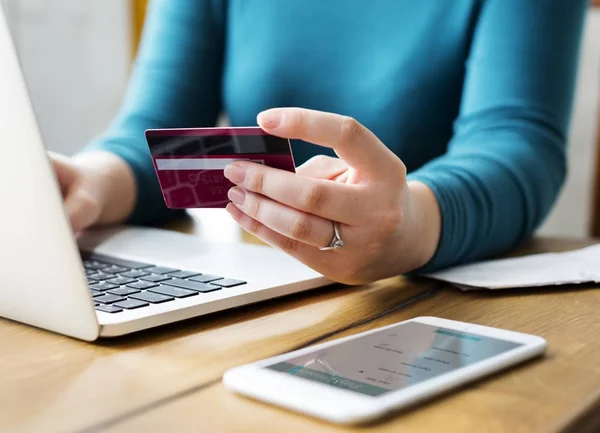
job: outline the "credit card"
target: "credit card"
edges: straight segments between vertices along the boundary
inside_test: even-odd
[[[249,161],[288,171],[295,172],[295,167],[289,140],[268,134],[259,127],[245,127],[243,128],[199,128],[177,129],[148,129],[145,134],[156,173],[166,206],[173,209],[204,208],[223,208],[230,202],[227,196],[228,190],[234,185],[223,175],[226,166],[236,161]]]

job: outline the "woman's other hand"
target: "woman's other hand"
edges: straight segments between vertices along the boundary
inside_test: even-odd
[[[135,180],[127,164],[115,155],[107,152],[89,152],[71,158],[55,153],[49,152],[49,156],[54,168],[63,197],[66,210],[74,233],[78,234],[85,229],[95,225],[120,222],[126,219],[133,209],[135,198]]]
[[[334,149],[339,158],[320,156],[311,159],[292,173],[253,163],[235,162],[226,168],[225,174],[236,186],[229,191],[230,204],[226,207],[234,219],[246,230],[271,245],[281,249],[332,280],[348,284],[365,283],[411,271],[424,265],[431,259],[437,247],[441,223],[437,202],[431,190],[423,184],[416,182],[407,182],[406,169],[402,161],[381,142],[373,133],[352,118],[334,114],[296,108],[282,108],[265,111],[258,116],[258,123],[266,132],[282,137],[301,140]],[[336,250],[322,251],[318,248],[329,244],[334,234],[332,221],[338,222],[344,246]]]

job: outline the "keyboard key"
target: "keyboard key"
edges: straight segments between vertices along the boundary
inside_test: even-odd
[[[140,290],[128,287],[118,287],[120,288],[113,289],[108,291],[110,294],[118,296],[123,296],[125,297],[140,292]]]
[[[158,283],[154,283],[143,281],[138,281],[127,285],[127,287],[130,287],[136,289],[145,290],[154,287],[158,286]]]
[[[150,275],[138,278],[140,279],[140,280],[152,282],[159,282],[167,280],[172,278],[166,275],[156,274],[150,274]]]
[[[190,280],[202,283],[206,283],[211,282],[217,280],[223,279],[223,277],[214,275],[205,274],[190,278]]]
[[[227,287],[225,288],[233,287],[246,284],[246,282],[244,281],[226,278],[226,279],[217,280],[212,282],[212,284],[217,285],[221,287]]]
[[[111,256],[107,256],[100,254],[93,253],[89,255],[89,259],[101,263],[105,263],[108,265],[112,264],[124,267],[130,269],[141,269],[146,268],[153,267],[153,265],[145,263],[133,261],[117,258]]]
[[[119,285],[123,285],[135,282],[137,280],[129,278],[118,276],[118,277],[108,280],[108,282]]]
[[[119,287],[120,286],[104,281],[98,281],[90,283],[90,287],[91,289],[99,291],[105,291]]]
[[[104,295],[104,293],[99,291],[93,290],[91,290],[92,296],[95,297]]]
[[[117,313],[122,311],[122,309],[114,306],[115,305],[103,305],[99,304],[97,305],[96,305],[95,309],[101,311],[108,313]]]
[[[153,273],[158,274],[166,274],[176,272],[180,271],[179,270],[179,269],[164,267],[158,266],[154,266],[156,267],[147,268],[146,270]]]
[[[90,275],[87,276],[88,281],[92,280],[97,281],[110,280],[108,279],[114,278],[117,276],[114,274],[100,272]]]
[[[202,274],[198,272],[186,271],[178,271],[174,272],[168,273],[168,275],[174,278],[181,278],[183,279],[200,275]]]
[[[97,274],[97,270],[93,269],[91,269],[85,268],[85,272],[86,276],[95,274],[96,272]]]
[[[103,294],[102,296],[94,297],[94,301],[98,303],[106,304],[110,304],[121,301],[125,300],[126,299],[122,297],[109,294]]]
[[[132,271],[124,272],[120,273],[120,276],[122,276],[130,278],[137,278],[148,275],[150,273],[142,270],[130,270]]]
[[[192,290],[205,293],[221,289],[221,287],[209,284],[201,283],[188,280],[178,279],[172,279],[164,282],[163,284],[176,287]]]
[[[130,298],[136,299],[156,304],[157,303],[161,303],[171,301],[175,298],[166,295],[150,292],[142,292],[140,293],[131,295]]]
[[[146,302],[140,301],[141,300],[131,299],[127,299],[127,300],[114,304],[115,306],[119,308],[130,309],[135,309],[147,306],[150,305]]]
[[[108,273],[121,273],[129,270],[130,269],[125,267],[114,265],[112,265],[108,267],[103,269],[102,271]]]
[[[163,285],[149,289],[149,292],[153,292],[177,298],[184,298],[192,296],[198,295],[198,292],[196,291]]]
[[[85,261],[84,263],[84,267],[87,269],[93,270],[97,270],[105,268],[109,266],[110,265],[102,263],[95,261],[91,260],[89,261]]]

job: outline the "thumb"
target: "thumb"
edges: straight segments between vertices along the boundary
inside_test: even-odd
[[[296,173],[300,175],[319,179],[334,180],[349,169],[348,163],[338,158],[335,158],[323,155],[318,155],[313,157],[297,168]]]

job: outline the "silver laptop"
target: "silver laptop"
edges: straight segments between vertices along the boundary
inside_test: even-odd
[[[324,277],[285,254],[269,247],[238,243],[207,243],[193,236],[163,230],[137,227],[120,227],[93,231],[76,241],[72,233],[64,208],[59,187],[42,141],[3,8],[0,3],[0,146],[2,153],[0,176],[0,316],[6,318],[90,342],[100,337],[112,337],[318,287],[330,283]]]

